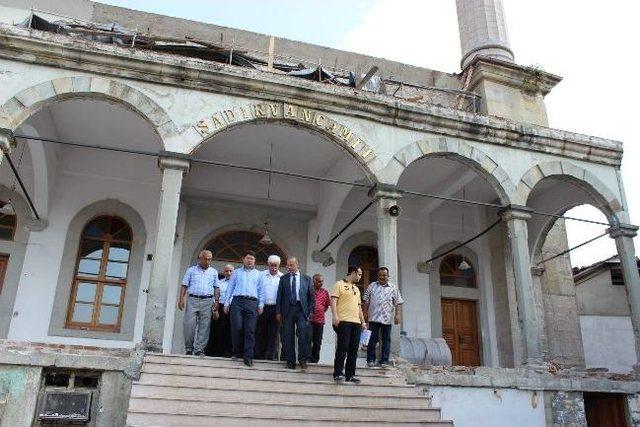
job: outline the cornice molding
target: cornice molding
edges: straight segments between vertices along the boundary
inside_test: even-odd
[[[496,118],[442,107],[411,103],[391,97],[337,86],[323,85],[297,78],[205,61],[85,41],[62,35],[24,29],[0,23],[0,57],[32,64],[69,69],[127,79],[262,100],[289,102],[308,107],[408,129],[532,151],[619,167],[622,157],[622,146],[620,142]]]

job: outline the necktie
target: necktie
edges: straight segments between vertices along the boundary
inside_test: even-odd
[[[292,275],[291,286],[291,303],[294,304],[297,302],[296,289],[297,284],[296,283],[296,275]]]

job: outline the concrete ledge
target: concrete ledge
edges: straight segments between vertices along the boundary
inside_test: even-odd
[[[640,382],[633,379],[632,375],[625,375],[583,371],[563,370],[555,374],[549,373],[546,367],[542,366],[538,368],[498,368],[478,367],[474,368],[460,367],[432,367],[428,368],[418,367],[404,368],[405,371],[417,385],[424,386],[482,387],[487,388],[509,388],[527,390],[574,391],[634,394],[640,392]]]
[[[136,352],[130,349],[113,349],[93,347],[37,343],[21,342],[2,340],[0,344],[0,365],[10,365],[54,367],[77,369],[92,369],[106,371],[131,371],[132,364],[136,362]]]

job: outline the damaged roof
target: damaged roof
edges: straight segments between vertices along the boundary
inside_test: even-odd
[[[479,96],[471,92],[458,89],[442,88],[408,83],[379,75],[377,66],[373,66],[365,75],[354,70],[342,70],[326,67],[321,64],[275,54],[275,38],[271,37],[268,52],[261,52],[247,48],[201,40],[187,35],[182,38],[161,36],[129,30],[116,23],[96,23],[32,11],[25,21],[16,25],[29,29],[55,33],[93,42],[111,44],[126,48],[152,51],[243,67],[310,80],[325,84],[337,85],[395,97],[410,102],[423,103],[472,112],[478,112]]]

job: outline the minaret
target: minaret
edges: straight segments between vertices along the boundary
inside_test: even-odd
[[[510,48],[503,8],[502,0],[456,0],[457,13],[462,54],[461,68],[465,69],[473,60],[477,56],[484,56],[510,62],[514,62],[514,55]]]

